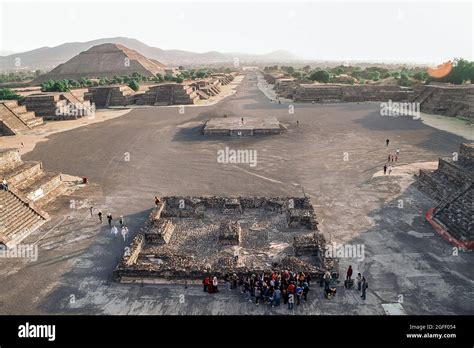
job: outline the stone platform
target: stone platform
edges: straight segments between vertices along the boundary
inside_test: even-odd
[[[209,273],[221,277],[228,273],[247,275],[260,272],[281,271],[287,269],[299,272],[309,272],[316,278],[322,274],[326,264],[323,251],[325,246],[324,238],[317,229],[317,220],[313,207],[308,198],[287,197],[283,198],[251,197],[165,197],[150,215],[146,223],[127,249],[126,253],[114,272],[114,279],[123,282],[153,282],[161,279],[174,280],[186,279],[191,280],[199,279]],[[230,213],[228,207],[229,201],[237,202],[239,208]],[[305,220],[289,222],[289,216],[306,216]]]
[[[206,123],[203,129],[203,135],[217,135],[240,136],[250,136],[268,134],[281,134],[283,127],[275,117],[243,117],[243,122],[241,117],[225,117],[221,118],[212,118],[208,121]]]

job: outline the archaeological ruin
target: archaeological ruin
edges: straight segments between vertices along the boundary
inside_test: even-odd
[[[224,117],[220,118],[212,118],[205,123],[202,131],[204,135],[214,135],[237,136],[246,136],[269,135],[281,134],[285,127],[274,117]]]
[[[11,100],[7,101],[0,101],[0,135],[10,135],[23,134],[34,128],[43,125],[43,117],[36,117],[35,113],[31,111],[28,111],[26,107],[18,104],[17,100]]]
[[[0,243],[9,247],[16,245],[21,242],[24,238],[49,219],[49,215],[43,209],[50,202],[55,199],[66,191],[66,187],[61,178],[61,173],[45,171],[43,169],[42,163],[37,161],[24,161],[22,160],[18,149],[0,149],[0,178],[5,179],[8,185],[8,190],[0,190],[1,221],[0,239]]]
[[[181,197],[164,197],[152,212],[140,231],[133,240],[114,272],[114,278],[121,282],[149,282],[195,280],[210,274],[220,277],[227,273],[235,273],[241,275],[287,269],[311,273],[314,278],[320,277],[331,261],[324,258],[325,239],[319,231],[317,217],[309,198],[285,197]]]
[[[386,101],[418,103],[422,112],[463,118],[474,122],[474,85],[454,85],[439,83],[435,83],[428,85],[416,85],[412,87],[404,87],[396,85],[380,84],[367,84],[363,85],[335,83],[303,83],[282,73],[267,73],[263,75],[267,83],[272,84],[278,97],[291,99],[295,102],[333,103],[342,102],[382,102]]]
[[[438,169],[432,171],[420,170],[417,181],[415,184],[417,188],[436,202],[435,206],[427,212],[427,220],[431,223],[438,233],[454,245],[466,249],[474,250],[474,143],[461,144],[459,153],[455,153],[452,157],[445,157],[439,158],[439,162]]]
[[[29,112],[34,112],[37,117],[41,117],[46,120],[61,120],[76,119],[85,116],[89,116],[93,114],[94,110],[90,102],[83,100],[81,95],[76,95],[71,92],[51,92],[49,93],[38,93],[27,95],[24,99],[22,103]]]
[[[130,75],[135,72],[148,77],[153,77],[159,73],[165,75],[165,65],[155,60],[147,58],[137,52],[119,44],[104,43],[106,44],[97,45],[79,54],[45,74],[41,75],[33,81],[33,84],[40,84],[51,79],[56,80],[68,79],[75,80],[83,78],[112,78],[115,76]]]

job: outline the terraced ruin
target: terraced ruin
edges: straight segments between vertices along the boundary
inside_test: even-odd
[[[474,147],[474,143],[461,144],[459,153],[455,153],[452,157],[445,157],[439,158],[438,170],[432,171],[420,170],[416,186],[424,193],[435,201],[438,204],[429,211],[427,217],[430,222],[433,221],[435,229],[444,237],[457,246],[467,249],[474,249]]]
[[[311,273],[315,278],[320,276],[328,265],[323,252],[325,244],[324,238],[318,231],[316,214],[308,198],[289,197],[285,198],[247,197],[165,197],[152,212],[114,272],[115,279],[122,282],[156,282],[164,279],[174,281],[186,279],[195,280],[209,273],[222,277],[225,273],[248,274],[273,270],[296,269]]]
[[[61,177],[61,173],[45,171],[43,169],[42,163],[37,161],[22,161],[18,149],[0,149],[0,178],[5,179],[8,185],[8,190],[0,190],[0,207],[1,211],[0,218],[0,243],[10,247],[16,245],[36,229],[49,219],[49,215],[42,208],[57,197],[65,192],[66,188]]]

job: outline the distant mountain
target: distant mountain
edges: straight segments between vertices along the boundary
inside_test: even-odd
[[[200,64],[233,63],[236,57],[242,62],[281,62],[299,60],[297,57],[286,51],[277,51],[259,55],[236,53],[224,53],[213,51],[202,53],[198,53],[181,50],[165,50],[158,48],[149,46],[138,40],[124,37],[117,37],[113,38],[107,38],[83,42],[77,42],[67,43],[53,47],[44,47],[21,53],[12,54],[7,56],[0,56],[0,71],[23,69],[34,70],[39,69],[45,71],[50,70],[63,63],[80,53],[89,49],[94,46],[107,43],[119,44],[136,51],[146,57],[157,60],[169,66]],[[15,63],[19,63],[18,67]]]

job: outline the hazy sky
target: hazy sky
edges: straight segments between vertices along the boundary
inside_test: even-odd
[[[143,2],[64,2],[8,2],[1,0],[0,51],[20,52],[46,46],[55,46],[66,42],[83,41],[107,37],[125,36],[138,39],[149,45],[166,49],[180,49],[199,52],[215,50],[225,52],[260,53],[283,49],[303,58],[313,59],[348,60],[435,62],[442,62],[455,57],[463,57],[473,60],[473,2],[333,2],[257,2]]]

